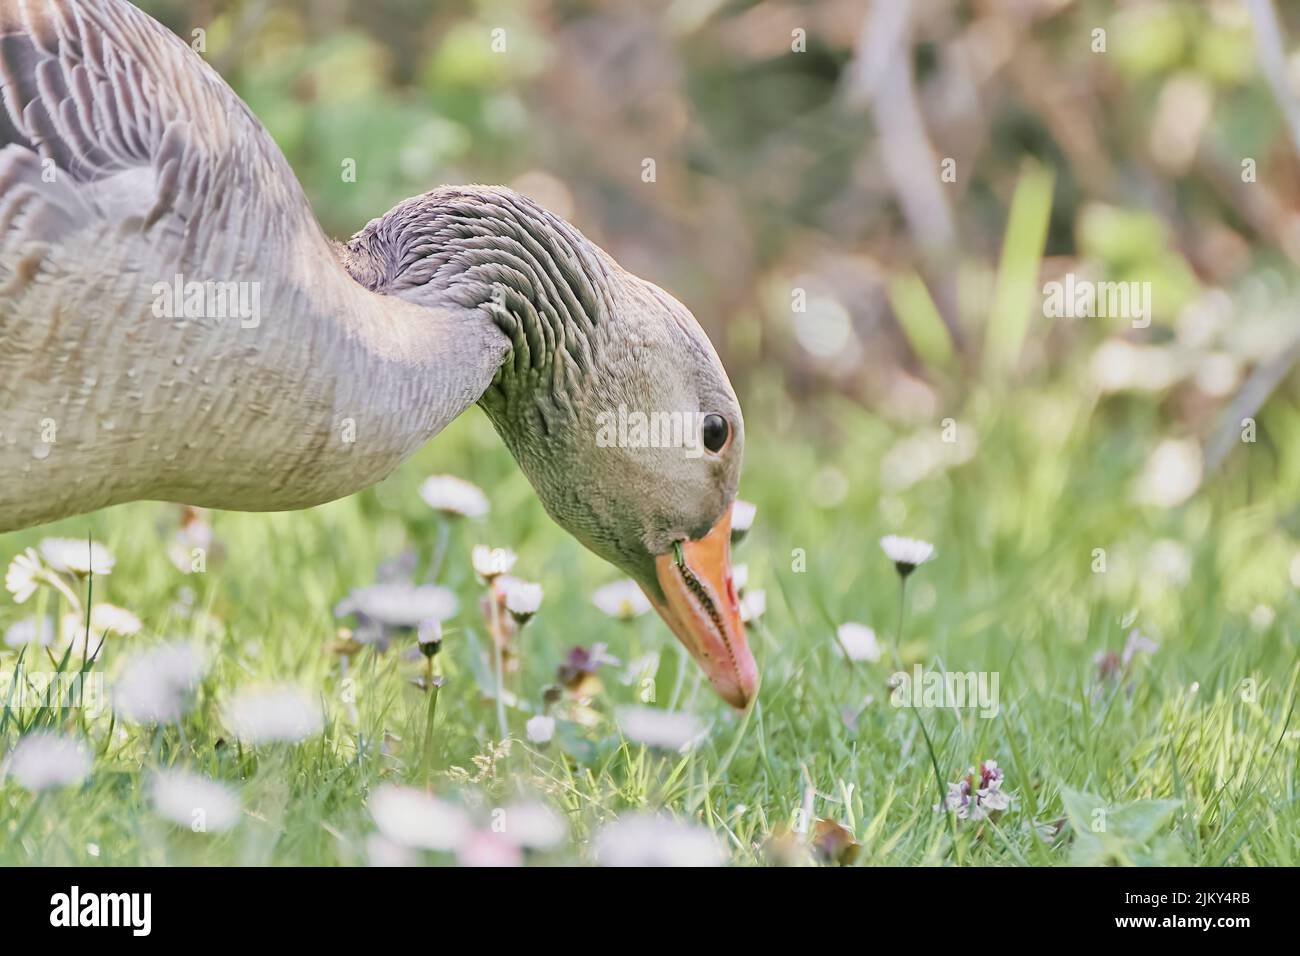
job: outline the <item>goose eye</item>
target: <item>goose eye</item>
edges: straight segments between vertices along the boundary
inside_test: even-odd
[[[714,453],[719,452],[726,444],[730,435],[730,427],[727,421],[722,416],[712,412],[705,417],[702,426],[702,441],[707,450]]]

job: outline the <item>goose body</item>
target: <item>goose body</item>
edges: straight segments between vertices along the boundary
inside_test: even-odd
[[[758,676],[739,617],[726,546],[744,439],[740,408],[716,354],[688,310],[666,293],[625,271],[571,226],[508,189],[447,186],[402,202],[342,245],[325,236],[284,156],[238,96],[187,45],[124,0],[0,0],[0,533],[140,498],[249,511],[303,508],[349,494],[379,481],[471,404],[481,404],[557,523],[637,580],[724,698],[741,707],[754,697]],[[601,416],[613,408],[674,412],[708,424],[704,449],[611,447],[595,440]]]

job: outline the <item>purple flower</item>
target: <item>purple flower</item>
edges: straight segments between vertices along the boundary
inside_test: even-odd
[[[1008,809],[1012,796],[1002,790],[1004,774],[993,759],[982,762],[978,772],[972,767],[961,780],[949,785],[949,791],[942,805],[936,805],[934,809],[938,813],[944,810],[955,812],[959,819],[979,821]]]
[[[620,664],[617,659],[607,654],[605,643],[596,643],[589,649],[582,646],[576,646],[571,649],[565,660],[558,669],[558,680],[566,687],[573,688],[582,684],[586,678],[596,673],[603,666]]]

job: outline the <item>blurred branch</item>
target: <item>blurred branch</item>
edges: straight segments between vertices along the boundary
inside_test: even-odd
[[[1287,123],[1294,146],[1300,153],[1300,103],[1291,95],[1287,78],[1286,58],[1281,36],[1281,29],[1271,0],[1246,0],[1251,16],[1260,64],[1275,99]]]
[[[1220,467],[1236,443],[1245,418],[1253,418],[1282,381],[1295,363],[1300,362],[1300,336],[1296,337],[1291,346],[1268,361],[1256,367],[1224,413],[1223,418],[1207,446],[1206,457],[1207,470],[1212,472]]]
[[[876,1],[862,24],[848,76],[845,101],[853,108],[870,103],[877,126],[882,163],[901,211],[925,259],[936,303],[953,340],[960,343],[960,331],[956,319],[956,299],[951,277],[940,272],[941,265],[953,265],[957,236],[954,220],[940,180],[938,161],[926,132],[913,79],[911,59],[912,4]]]
[[[1300,359],[1300,334],[1291,345],[1270,360],[1256,367],[1233,400],[1207,446],[1206,461],[1208,470],[1213,471],[1220,467],[1235,444],[1244,419],[1254,417]],[[1246,0],[1252,19],[1260,65],[1282,114],[1286,121],[1295,147],[1300,153],[1300,103],[1291,95],[1287,81],[1286,62],[1280,27],[1271,0]]]

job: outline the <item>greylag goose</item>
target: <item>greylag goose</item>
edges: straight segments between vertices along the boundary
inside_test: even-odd
[[[443,187],[402,202],[342,244],[325,237],[284,155],[245,104],[191,48],[125,0],[0,0],[0,533],[141,498],[245,511],[300,509],[344,496],[376,483],[473,403],[481,405],[555,521],[595,553],[635,578],[725,701],[744,708],[756,693],[759,675],[740,620],[729,560],[730,518],[745,443],[741,410],[718,356],[690,312],[667,292],[628,273],[569,224],[505,187]],[[613,414],[685,415],[682,444],[599,438]]]

